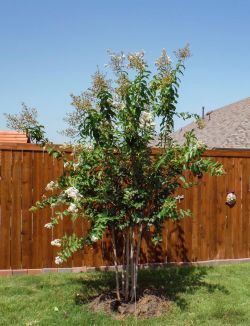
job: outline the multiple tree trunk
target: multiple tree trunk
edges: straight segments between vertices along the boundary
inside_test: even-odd
[[[133,227],[129,227],[124,231],[123,236],[123,248],[122,255],[123,263],[121,271],[119,269],[118,259],[117,252],[117,235],[116,231],[113,226],[111,230],[113,249],[114,258],[114,262],[116,277],[116,290],[117,300],[121,301],[122,299],[126,302],[136,302],[136,295],[138,275],[138,270],[140,253],[142,234],[143,228],[140,224],[138,228]]]

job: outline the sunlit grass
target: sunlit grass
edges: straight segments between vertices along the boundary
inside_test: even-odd
[[[178,325],[182,326],[201,325],[213,326],[228,325],[250,325],[250,263],[224,266],[192,268],[173,268],[143,271],[140,275],[140,283],[142,287],[157,287],[169,298],[172,306],[171,310],[159,318],[141,321],[133,319],[116,320],[108,316],[90,312],[85,304],[77,305],[74,300],[76,293],[81,293],[86,300],[104,291],[114,287],[114,277],[113,273],[45,274],[34,276],[16,276],[0,278],[0,325],[92,325],[169,325],[173,326]]]

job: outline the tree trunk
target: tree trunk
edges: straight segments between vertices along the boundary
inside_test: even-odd
[[[131,277],[131,282],[130,297],[130,301],[132,301],[135,293],[135,259],[135,253],[134,249],[135,239],[135,232],[136,231],[132,230],[131,235],[130,253],[130,259]]]
[[[126,248],[126,235],[123,234],[123,244],[122,259],[123,259],[122,264],[123,264],[122,267],[122,293],[125,298],[125,275],[126,271],[125,266],[126,266],[125,262]]]
[[[130,229],[128,229],[126,233],[126,271],[125,288],[125,301],[128,301],[129,297],[129,290],[130,270],[130,257],[129,253],[130,243]]]
[[[113,226],[112,229],[112,241],[113,245],[114,259],[115,270],[116,278],[116,290],[117,300],[121,300],[120,294],[119,277],[118,263],[117,258],[116,242],[115,235],[115,231]]]
[[[139,261],[140,257],[141,243],[142,237],[143,227],[144,226],[140,225],[138,235],[137,249],[136,254],[136,285],[137,287],[138,271]]]
[[[138,239],[136,244],[135,237],[135,230],[131,227],[128,228],[124,236],[125,240],[125,253],[126,271],[124,266],[125,273],[124,284],[124,290],[123,294],[126,302],[130,301],[131,302],[135,302],[136,300],[137,281],[138,277],[138,268],[140,252],[142,233],[142,225],[140,225],[138,232]]]
[[[134,273],[133,288],[133,292],[131,292],[131,301],[136,301],[137,282],[138,280],[138,269],[140,253],[141,244],[142,234],[142,225],[140,225],[139,228],[138,233],[138,237],[136,249],[136,254],[134,258]]]

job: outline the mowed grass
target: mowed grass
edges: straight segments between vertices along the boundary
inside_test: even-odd
[[[143,287],[150,286],[161,287],[171,302],[173,308],[162,316],[154,319],[140,320],[129,318],[122,320],[117,320],[109,316],[90,312],[85,304],[77,305],[74,300],[76,293],[80,293],[87,299],[110,289],[114,286],[114,273],[91,273],[73,274],[69,273],[45,274],[34,276],[16,276],[0,278],[0,325],[25,325],[29,326],[38,325],[123,325],[179,325],[183,326],[204,325],[215,326],[224,325],[250,325],[250,264],[225,265],[227,266],[193,268],[189,267],[181,268],[168,268],[143,271],[140,275],[140,282]]]

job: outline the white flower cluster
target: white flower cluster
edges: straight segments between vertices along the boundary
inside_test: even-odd
[[[77,207],[74,203],[70,203],[69,208],[68,206],[68,211],[72,213],[77,213],[78,212],[78,208]]]
[[[47,191],[51,191],[57,187],[57,183],[53,181],[50,181],[47,185],[45,189]]]
[[[171,64],[171,59],[167,54],[166,50],[164,49],[163,49],[160,57],[156,60],[155,65],[161,70],[165,70],[169,69],[169,68]]]
[[[142,49],[142,51],[134,53],[130,53],[127,55],[128,63],[127,67],[130,68],[134,69],[139,70],[143,69],[145,67],[144,56],[144,52]]]
[[[141,60],[143,60],[145,54],[143,49],[142,51],[141,49],[141,51],[133,53],[129,53],[128,56],[128,60],[133,60],[134,57],[135,59],[135,57]]]
[[[47,223],[43,226],[46,228],[51,229],[53,228],[53,224],[50,222],[51,223]]]
[[[79,199],[82,197],[79,192],[79,190],[74,187],[69,187],[69,188],[65,190],[66,195],[71,198],[74,199],[78,200]]]
[[[73,167],[74,171],[79,167],[80,163],[73,163]]]
[[[204,142],[203,142],[199,140],[197,142],[197,147],[200,148],[204,147],[205,146]]]
[[[66,168],[71,164],[67,161],[65,162],[64,163],[64,168]]]
[[[61,149],[68,149],[71,145],[72,144],[66,142],[58,147]]]
[[[59,239],[55,239],[51,241],[51,244],[52,246],[61,247],[61,240]]]
[[[97,237],[94,235],[91,236],[91,241],[94,242],[98,241],[98,237]]]
[[[141,113],[139,123],[140,121],[140,127],[143,128],[155,128],[155,123],[152,116],[149,112],[145,111],[142,111]]]
[[[110,62],[111,63],[103,65],[106,67],[111,67],[115,72],[120,71],[120,70],[123,65],[124,61],[126,58],[125,54],[123,52],[119,53],[113,53],[110,51],[108,51],[108,52],[110,56]]]
[[[116,95],[114,95],[112,99],[110,97],[107,101],[108,103],[113,106],[117,108],[119,108],[121,105],[121,103],[118,96]]]
[[[64,261],[63,260],[60,256],[56,256],[55,259],[55,264],[59,265],[60,264]]]

